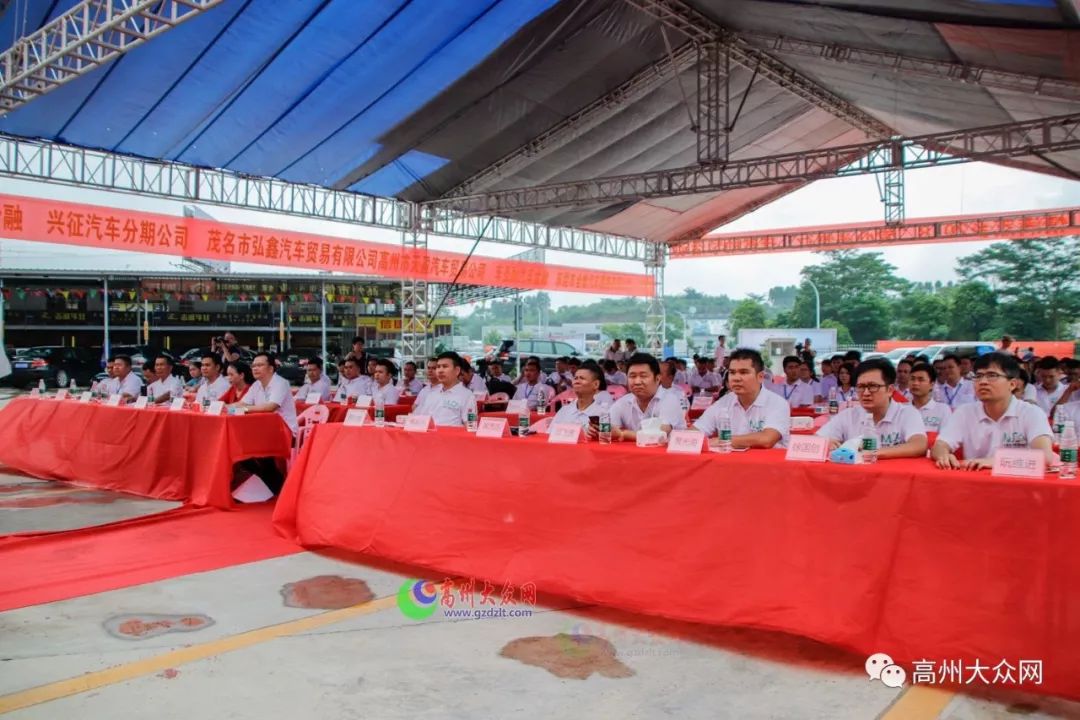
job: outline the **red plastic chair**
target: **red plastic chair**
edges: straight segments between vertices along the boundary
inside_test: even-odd
[[[299,425],[299,432],[293,448],[289,463],[290,467],[295,461],[308,437],[313,430],[315,425],[328,422],[330,415],[330,410],[327,406],[321,404],[309,406],[297,418]]]

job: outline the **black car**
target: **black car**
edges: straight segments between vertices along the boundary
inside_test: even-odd
[[[100,369],[100,362],[97,353],[88,349],[57,346],[38,346],[21,350],[11,359],[12,373],[5,381],[16,387],[25,387],[35,385],[43,379],[48,387],[67,387],[73,379],[78,385],[87,386]]]
[[[490,362],[497,361],[503,364],[503,371],[510,375],[509,369],[516,366],[519,354],[523,363],[530,357],[539,357],[542,371],[546,373],[554,372],[556,359],[560,357],[577,357],[579,354],[574,346],[566,342],[547,340],[519,340],[519,347],[515,348],[515,341],[511,339],[502,340],[500,347],[484,358]]]

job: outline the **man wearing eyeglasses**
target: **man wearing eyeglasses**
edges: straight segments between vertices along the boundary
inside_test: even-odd
[[[976,403],[961,406],[944,422],[931,454],[938,467],[977,470],[992,466],[994,453],[998,448],[1011,447],[1039,449],[1045,453],[1049,462],[1054,460],[1052,452],[1052,432],[1046,415],[1038,406],[1018,400],[1013,394],[1021,369],[1014,356],[999,351],[978,357],[974,365]],[[960,449],[966,458],[961,462],[955,454]]]
[[[857,369],[854,380],[861,408],[849,408],[840,412],[818,431],[818,435],[830,438],[830,449],[834,450],[847,441],[861,435],[863,422],[867,413],[872,415],[879,439],[878,459],[882,459],[925,456],[928,445],[926,431],[920,413],[908,404],[893,401],[892,394],[897,372],[891,363],[881,357],[861,362]]]

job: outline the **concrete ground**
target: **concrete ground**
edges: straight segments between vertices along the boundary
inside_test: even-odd
[[[519,617],[452,618],[436,604],[431,616],[413,619],[405,613],[424,614],[423,603],[399,601],[399,589],[419,572],[370,560],[303,553],[0,613],[0,713],[15,720],[70,718],[325,718],[653,718],[851,720],[887,719],[1080,718],[1080,705],[1047,698],[1012,695],[995,700],[966,697],[921,686],[893,688],[867,678],[862,658],[788,635],[676,623],[541,597],[536,606],[518,600]],[[155,511],[172,505],[120,497],[111,503],[72,503],[0,509],[1,534],[28,527],[68,528],[103,522],[106,507],[118,517]],[[48,490],[25,478],[3,477],[0,497],[49,497],[75,489]],[[455,596],[455,610],[489,608],[478,592]],[[25,483],[27,487],[5,493],[3,487]]]

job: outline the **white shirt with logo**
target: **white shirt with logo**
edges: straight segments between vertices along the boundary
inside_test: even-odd
[[[952,411],[947,404],[930,399],[923,407],[916,407],[912,405],[920,414],[922,418],[924,426],[927,431],[938,432],[943,424],[952,414]]]
[[[302,402],[306,402],[310,393],[317,392],[323,402],[329,401],[332,394],[331,384],[328,378],[325,374],[321,374],[318,380],[313,383],[307,378],[297,394],[297,398]]]
[[[343,378],[340,379],[337,391],[334,396],[335,402],[344,402],[352,398],[356,398],[362,395],[372,395],[372,386],[373,382],[369,376],[361,375],[350,380]]]
[[[637,397],[630,392],[616,401],[611,407],[609,412],[613,428],[635,431],[640,430],[642,420],[648,418],[660,418],[663,425],[668,425],[675,429],[686,429],[684,412],[679,402],[671,395],[664,396],[654,395],[643,412],[639,406]]]
[[[295,403],[290,384],[286,379],[275,373],[265,387],[259,379],[253,384],[240,402],[246,405],[251,406],[273,403],[278,406],[276,413],[283,419],[294,435],[298,432],[298,427]]]
[[[598,404],[594,398],[591,404],[584,410],[580,410],[578,407],[577,397],[573,401],[563,405],[556,414],[552,421],[553,424],[560,424],[589,425],[589,416],[599,416],[608,411],[608,406],[604,405]]]
[[[374,401],[381,399],[384,405],[390,405],[397,404],[400,396],[400,389],[396,387],[393,383],[389,382],[384,386],[379,386],[377,382],[372,382],[371,395]]]
[[[887,448],[902,445],[913,437],[919,435],[926,436],[926,430],[922,417],[911,405],[890,400],[890,403],[881,421],[874,424],[879,440],[879,448]],[[868,414],[861,406],[845,409],[836,415],[818,431],[817,435],[831,438],[843,443],[862,435],[862,423]]]
[[[985,458],[992,456],[995,450],[1002,447],[1028,448],[1037,437],[1052,436],[1052,431],[1046,414],[1037,406],[1011,397],[1009,406],[1003,416],[996,421],[988,417],[981,402],[966,404],[956,409],[940,430],[938,440],[946,443],[953,452],[962,449],[965,459]]]
[[[178,377],[171,375],[164,380],[156,380],[147,387],[148,396],[152,393],[155,400],[156,401],[168,394],[171,400],[179,397],[183,397],[184,390],[183,383]]]
[[[459,382],[447,390],[442,384],[424,390],[422,397],[418,397],[412,412],[419,415],[430,415],[436,426],[462,427],[466,424],[469,406],[475,403],[475,395],[463,384]]]
[[[789,384],[785,382],[779,383],[769,383],[765,385],[767,389],[784,398],[788,403],[791,408],[810,406],[814,401],[814,391],[812,386],[797,380],[794,384]]]
[[[518,386],[513,397],[514,400],[527,400],[527,407],[531,410],[536,408],[539,397],[542,395],[546,398],[547,407],[551,407],[552,400],[555,394],[553,389],[549,386],[538,381],[537,383],[531,385],[524,383]]]
[[[940,399],[954,411],[964,404],[969,404],[978,402],[975,396],[973,384],[969,381],[961,379],[955,387],[943,382],[938,385],[940,392]]]
[[[196,394],[196,402],[202,405],[204,398],[208,398],[212,402],[218,400],[227,392],[230,387],[228,380],[224,375],[219,375],[217,379],[213,382],[205,382],[199,388]]]
[[[1059,383],[1057,387],[1053,391],[1048,391],[1040,384],[1035,387],[1036,404],[1043,409],[1047,415],[1064,393],[1068,386],[1068,383]]]
[[[116,393],[123,395],[129,395],[133,397],[137,397],[141,394],[143,383],[136,372],[131,372],[123,379],[115,378],[118,382]]]
[[[721,414],[726,412],[731,420],[732,436],[756,433],[768,428],[775,430],[782,436],[776,447],[782,448],[786,447],[790,437],[791,422],[789,405],[775,393],[769,392],[763,386],[749,408],[744,408],[734,393],[727,394],[712,405],[693,423],[693,427],[709,437],[718,434],[718,421]]]

